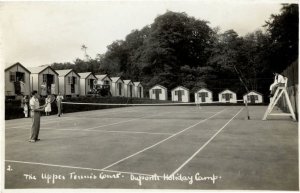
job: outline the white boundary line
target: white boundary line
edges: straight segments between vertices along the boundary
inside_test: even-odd
[[[236,116],[245,108],[241,108],[229,121],[214,134],[207,142],[203,145],[189,158],[178,168],[169,176],[173,176],[177,173],[189,162],[202,150],[219,134]]]
[[[64,130],[62,131],[66,130],[69,131],[67,130],[74,131],[86,131],[97,132],[112,133],[122,133],[137,134],[143,134],[158,135],[171,135],[174,133],[165,133],[151,132],[147,132],[131,131],[122,131],[114,130],[110,131],[109,129],[109,131],[105,130],[93,130],[77,129],[46,129],[49,130],[59,130],[57,131]]]
[[[200,124],[201,123],[202,123],[215,116],[220,113],[224,111],[226,109],[224,109],[211,116],[205,119],[200,121],[195,124],[184,129],[166,138],[156,143],[141,150],[120,160],[113,163],[101,169],[103,170],[107,169],[123,161],[128,159],[141,153],[158,145],[170,139],[183,132]]]
[[[164,114],[170,113],[172,112],[163,112],[165,113],[160,113],[156,114],[148,115],[136,118],[127,120],[114,123],[103,125],[98,126],[84,129],[85,130],[94,130],[94,129],[103,127],[115,125],[119,124],[133,121],[141,119],[148,117],[151,117]]]
[[[68,168],[71,169],[89,170],[91,171],[108,172],[114,173],[131,174],[138,175],[149,176],[153,176],[155,175],[159,177],[163,177],[155,174],[148,174],[132,172],[127,172],[112,170],[106,170],[94,168],[83,167],[71,166],[63,165],[51,164],[35,162],[20,161],[14,160],[5,160],[5,162],[14,163],[18,163],[34,165],[38,165],[52,167]]]

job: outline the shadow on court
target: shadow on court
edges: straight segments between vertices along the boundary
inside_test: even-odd
[[[31,119],[21,119],[5,122],[5,189],[43,188],[105,188],[190,189],[255,190],[298,190],[298,123],[293,121],[288,117],[278,117],[265,121],[261,120],[267,106],[249,106],[251,120],[246,120],[246,110],[241,106],[204,106],[200,109],[192,106],[181,106],[157,107],[135,107],[119,108],[67,114],[60,118],[54,116],[42,117],[40,135],[41,141],[34,143],[27,142],[31,125]]]

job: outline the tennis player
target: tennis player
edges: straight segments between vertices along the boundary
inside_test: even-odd
[[[39,101],[39,96],[35,90],[31,92],[32,96],[30,100],[31,113],[32,119],[33,124],[32,125],[30,138],[29,142],[31,142],[33,143],[40,140],[38,137],[40,129],[40,112],[44,111],[44,106],[40,106]]]
[[[62,112],[62,100],[64,99],[62,95],[59,93],[56,99],[57,103],[58,113],[58,117],[60,117],[62,113],[61,110]]]

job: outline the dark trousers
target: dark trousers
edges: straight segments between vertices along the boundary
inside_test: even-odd
[[[31,135],[30,140],[37,140],[38,138],[39,133],[40,129],[40,112],[31,112],[33,113],[32,120],[33,122],[31,130]]]

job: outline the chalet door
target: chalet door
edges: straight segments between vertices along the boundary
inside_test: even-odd
[[[181,102],[182,100],[182,92],[184,91],[179,90],[178,93],[178,101]]]
[[[161,93],[161,89],[155,89],[155,99],[159,100],[159,94]]]
[[[118,83],[119,87],[119,96],[123,95],[122,94],[122,83]]]
[[[94,86],[94,79],[89,79],[90,90],[93,90]]]
[[[51,74],[47,74],[46,89],[47,87],[47,94],[51,94],[51,86],[54,82],[54,75]]]
[[[132,85],[129,86],[130,97],[132,97]]]
[[[71,93],[75,93],[75,89],[76,77],[72,77],[71,91]]]
[[[201,100],[202,102],[206,102],[206,100],[205,93],[201,93],[200,97],[201,95]]]
[[[139,96],[141,99],[141,95],[142,91],[141,87],[139,87]]]
[[[230,95],[231,94],[227,93],[226,92],[225,97],[226,102],[229,102],[230,100]]]
[[[250,103],[255,103],[255,95],[250,95]]]

